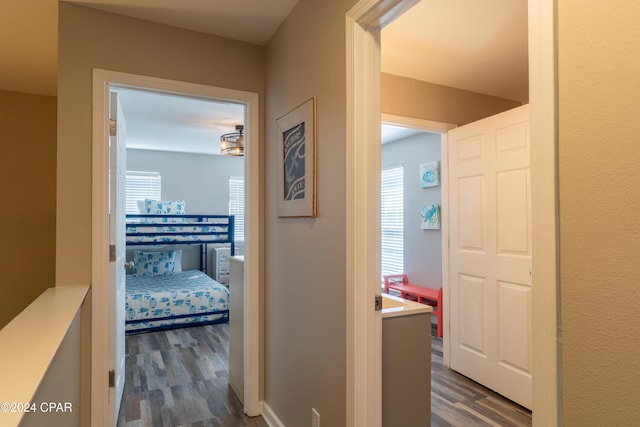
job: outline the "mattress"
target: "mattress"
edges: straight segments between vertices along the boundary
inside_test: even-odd
[[[125,329],[126,333],[131,333],[223,322],[228,322],[228,315],[229,291],[225,286],[212,279],[201,271],[191,270],[169,275],[143,276],[126,275],[126,297],[125,306],[126,316]]]
[[[126,227],[127,234],[126,239],[126,243],[132,245],[138,243],[156,243],[160,244],[182,242],[204,242],[208,243],[221,241],[224,242],[228,241],[228,226],[214,225],[162,225],[140,224],[132,224],[128,223]]]

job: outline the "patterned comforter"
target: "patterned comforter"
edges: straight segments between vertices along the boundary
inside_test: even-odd
[[[167,224],[163,225],[137,224],[127,223],[126,228],[127,232],[126,243],[133,245],[137,243],[157,243],[162,244],[180,242],[216,242],[228,240],[228,227],[224,226],[207,224],[196,224],[192,225],[188,223],[184,225]]]
[[[130,333],[187,326],[193,326],[211,323],[228,322],[228,313],[229,291],[225,286],[217,282],[202,272],[193,270],[167,275],[145,276],[126,275],[126,323],[125,332]]]

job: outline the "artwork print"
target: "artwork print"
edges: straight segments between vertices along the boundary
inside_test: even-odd
[[[315,96],[280,118],[276,121],[278,132],[278,159],[279,163],[278,180],[278,217],[316,217],[315,148]]]
[[[421,213],[420,211],[421,219],[421,229],[440,229],[440,206],[435,204],[423,204],[421,207]]]
[[[291,200],[304,199],[305,195],[305,121],[286,131],[283,133],[284,148],[284,200],[287,201]]]
[[[424,188],[436,186],[440,184],[440,161],[431,161],[433,162],[424,163],[419,166],[420,180],[420,187]]]

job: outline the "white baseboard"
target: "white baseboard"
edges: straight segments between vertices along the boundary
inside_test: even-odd
[[[270,427],[285,427],[284,423],[282,423],[275,413],[265,401],[263,409],[263,417],[267,423]]]

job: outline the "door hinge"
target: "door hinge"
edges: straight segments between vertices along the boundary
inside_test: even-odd
[[[115,262],[116,260],[116,246],[114,245],[110,245],[109,248],[109,261],[111,262]]]
[[[108,372],[108,385],[110,388],[115,387],[115,369],[114,371],[113,369]]]
[[[109,124],[109,135],[112,136],[116,136],[117,132],[117,120],[113,119],[110,119]]]
[[[375,298],[375,311],[381,311],[382,309],[382,296],[380,295],[376,295]]]

